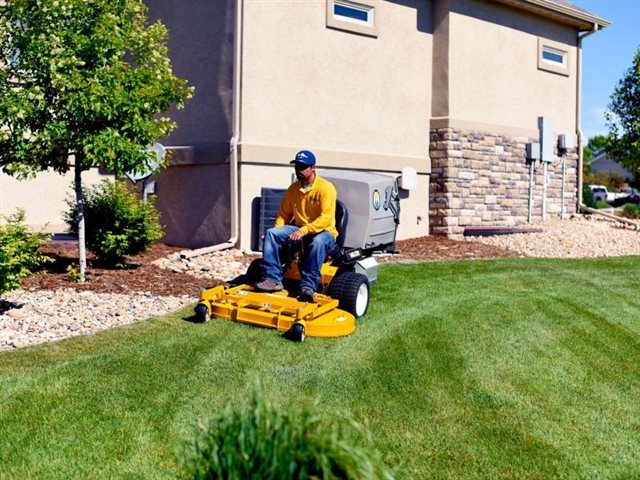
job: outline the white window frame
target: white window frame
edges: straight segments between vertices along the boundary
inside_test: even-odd
[[[379,12],[376,7],[378,2],[374,0],[326,0],[326,23],[327,27],[348,31],[368,36],[377,37],[378,33],[378,21],[377,17]],[[367,13],[367,21],[351,18],[347,16],[335,14],[334,12],[335,6],[341,6],[358,10],[363,11]]]
[[[560,74],[566,76],[570,75],[569,51],[566,45],[551,41],[546,39],[538,38],[538,69]],[[561,57],[562,61],[560,62],[544,58],[545,51]]]

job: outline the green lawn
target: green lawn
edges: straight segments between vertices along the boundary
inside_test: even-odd
[[[519,259],[382,266],[368,313],[352,336],[339,339],[309,339],[302,344],[285,341],[277,332],[218,320],[201,325],[184,321],[191,310],[94,335],[0,355],[0,478],[173,478],[178,473],[177,452],[194,431],[196,421],[221,408],[228,400],[245,398],[248,384],[258,377],[267,396],[274,402],[318,400],[324,412],[348,412],[369,426],[378,452],[399,478],[533,478],[640,478],[640,257],[589,260],[545,260]]]

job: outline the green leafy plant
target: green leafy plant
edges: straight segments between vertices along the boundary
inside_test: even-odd
[[[134,193],[128,190],[125,183],[121,181],[112,182],[104,181],[99,185],[85,190],[86,240],[87,246],[98,258],[110,266],[123,267],[126,255],[134,255],[143,251],[162,236],[163,231],[159,221],[159,214],[151,199],[145,203],[138,199]],[[77,219],[78,211],[75,201],[68,200],[69,210],[64,213],[64,219],[70,233],[77,234]]]
[[[180,109],[193,93],[185,81],[173,74],[168,49],[168,30],[161,22],[148,20],[146,4],[138,0],[0,0],[0,165],[5,173],[21,178],[46,170],[66,173],[73,165],[76,191],[80,271],[83,281],[86,264],[81,173],[93,167],[103,167],[117,174],[146,171],[155,162],[155,154],[146,148],[169,134],[177,125],[162,113],[174,106]]]
[[[393,479],[392,474],[371,450],[359,445],[370,441],[367,433],[361,425],[346,417],[324,418],[314,413],[314,408],[291,405],[284,409],[275,408],[261,393],[260,386],[256,384],[247,402],[236,408],[230,401],[224,410],[207,424],[200,427],[200,431],[192,445],[188,449],[184,463],[185,477],[197,479],[237,479],[258,478],[263,480],[298,479]]]
[[[640,48],[638,48],[633,57],[631,66],[618,82],[615,89],[610,98],[610,104],[605,112],[605,116],[610,133],[607,142],[606,149],[609,156],[622,165],[635,175],[640,174],[640,144],[639,140],[640,129]]]
[[[19,210],[14,214],[7,217],[0,216],[0,294],[18,287],[21,280],[28,276],[43,263],[51,259],[39,252],[39,245],[49,237],[41,232],[30,232],[24,223],[25,215],[24,210]]]
[[[79,269],[75,266],[73,265],[69,265],[66,270],[67,274],[67,277],[70,282],[77,283],[81,282],[82,277],[81,276]]]
[[[604,201],[600,200],[596,202],[596,204],[595,208],[599,209],[603,209],[612,208],[612,206],[608,203]]]
[[[621,214],[622,217],[633,219],[640,219],[640,205],[630,203],[625,205]]]
[[[596,202],[593,196],[593,194],[588,184],[584,183],[582,187],[582,193],[583,203],[588,207],[592,208],[596,208]]]

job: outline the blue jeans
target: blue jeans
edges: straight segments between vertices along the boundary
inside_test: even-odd
[[[300,287],[315,291],[321,279],[320,270],[323,263],[327,257],[327,253],[335,246],[335,240],[329,232],[325,231],[318,234],[303,236],[304,251],[303,262],[300,269],[301,276]],[[278,283],[282,283],[283,273],[280,258],[280,253],[283,249],[290,248],[294,244],[288,238],[298,227],[290,225],[275,227],[267,230],[263,244],[263,254],[262,265],[265,278],[270,278]]]

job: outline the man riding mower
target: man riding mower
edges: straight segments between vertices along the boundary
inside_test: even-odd
[[[292,185],[284,196],[275,225],[275,234],[266,232],[262,260],[254,260],[245,274],[232,281],[228,287],[220,286],[203,291],[196,309],[196,317],[202,322],[214,316],[276,329],[285,332],[290,339],[301,341],[306,335],[327,337],[348,335],[355,330],[355,320],[365,314],[368,308],[370,287],[377,279],[377,263],[372,256],[374,251],[393,248],[399,214],[399,205],[394,178],[364,172],[328,171],[321,178],[315,175],[315,160],[313,156],[313,183],[326,182],[335,193],[332,183],[336,184],[339,197],[349,203],[334,199],[329,192],[329,201],[333,202],[330,221],[325,217],[319,224],[304,223],[302,227],[284,225],[284,218],[295,218],[295,212],[289,210],[291,205],[301,206],[301,202],[290,193],[310,194],[317,206],[321,206],[323,197],[312,189],[303,192],[304,183],[298,174],[304,165],[297,166],[296,175],[299,180]],[[314,242],[319,235],[313,229],[322,227],[321,249]],[[365,231],[351,233],[349,214],[353,217],[353,226]],[[294,163],[302,153],[309,157],[310,151],[299,152]],[[284,248],[294,244],[297,248]],[[302,209],[302,215],[310,211]]]

